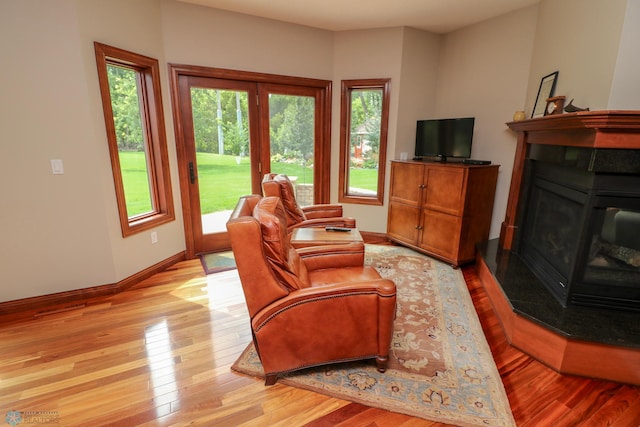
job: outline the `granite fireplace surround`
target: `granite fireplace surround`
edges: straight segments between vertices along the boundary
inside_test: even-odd
[[[544,267],[537,267],[524,248],[531,238],[527,233],[527,217],[530,211],[531,187],[537,158],[565,148],[572,160],[585,155],[590,158],[585,168],[590,171],[599,168],[604,171],[605,179],[622,177],[622,187],[626,186],[640,195],[635,180],[640,180],[640,111],[595,111],[554,115],[507,123],[510,129],[517,133],[517,145],[506,214],[501,229],[500,238],[479,245],[476,266],[479,276],[510,343],[558,372],[640,385],[640,301],[636,300],[640,283],[629,283],[625,303],[601,304],[608,297],[596,297],[596,303],[572,296],[575,292],[554,289]],[[547,174],[554,177],[565,172],[552,169]],[[638,211],[635,200],[629,209],[634,213]],[[631,281],[635,282],[638,274],[631,269]]]

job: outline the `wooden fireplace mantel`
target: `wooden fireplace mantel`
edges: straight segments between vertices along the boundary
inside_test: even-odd
[[[571,143],[570,145],[600,148],[640,148],[640,133],[630,141],[622,141],[611,137],[617,134],[626,134],[640,131],[640,111],[620,110],[607,110],[603,111],[591,111],[561,114],[541,117],[527,120],[508,122],[507,126],[511,129],[518,132],[525,132],[543,136],[550,132],[555,133],[568,133],[581,132],[591,137],[590,140]],[[531,143],[551,143],[555,145],[565,145],[551,142],[540,142],[536,141]]]
[[[517,229],[517,215],[525,164],[531,144],[541,144],[591,148],[636,149],[640,149],[640,111],[622,110],[604,110],[572,113],[554,115],[506,123],[510,129],[517,132],[517,144],[505,219],[502,224],[500,235],[500,247],[507,250],[512,249]]]

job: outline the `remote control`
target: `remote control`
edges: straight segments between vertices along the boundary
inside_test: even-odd
[[[331,226],[329,227],[325,227],[325,231],[345,232],[350,232],[351,230],[350,228],[340,227],[335,227]]]

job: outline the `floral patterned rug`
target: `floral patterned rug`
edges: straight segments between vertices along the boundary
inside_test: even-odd
[[[365,263],[374,266],[382,276],[393,280],[397,287],[397,316],[395,321],[389,369],[384,373],[378,373],[374,363],[358,362],[332,365],[299,371],[278,377],[279,382],[374,407],[459,426],[515,426],[507,397],[460,270],[406,248],[380,245],[366,245]],[[252,343],[232,366],[235,371],[258,377],[265,376]]]

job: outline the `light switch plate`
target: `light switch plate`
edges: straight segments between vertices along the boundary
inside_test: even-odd
[[[52,173],[55,174],[64,174],[64,170],[63,163],[61,159],[51,159],[51,163]]]

